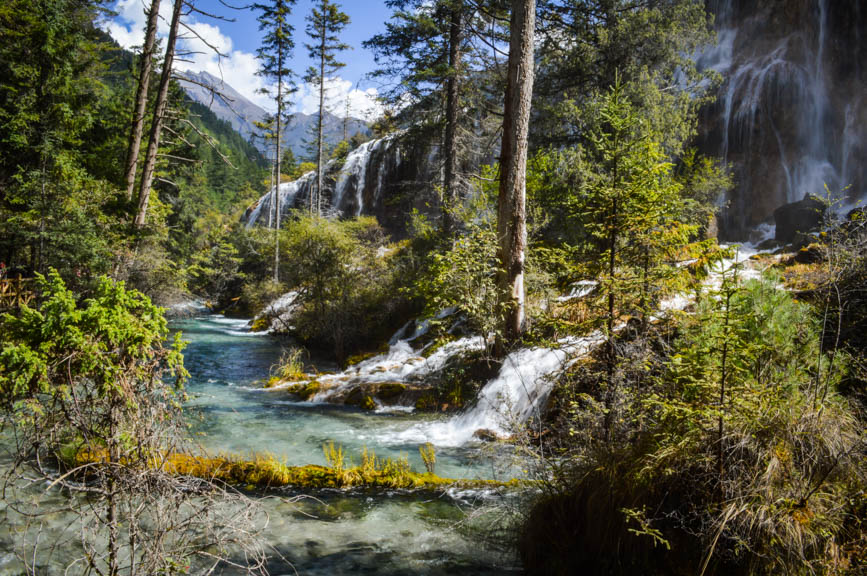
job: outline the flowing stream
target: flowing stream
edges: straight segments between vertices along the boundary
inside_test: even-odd
[[[408,431],[446,421],[449,417],[411,414],[405,412],[377,413],[323,403],[295,402],[284,390],[266,391],[260,387],[284,345],[274,337],[248,334],[244,322],[214,315],[173,322],[189,343],[185,352],[186,364],[192,376],[187,389],[193,397],[189,408],[196,440],[206,451],[242,454],[268,452],[290,464],[326,464],[322,447],[327,442],[339,443],[356,462],[363,446],[374,450],[379,457],[407,455],[414,470],[424,470],[418,448],[419,440],[403,440]],[[471,533],[458,529],[472,513],[500,503],[489,494],[475,493],[436,495],[378,491],[316,492],[316,499],[293,505],[265,502],[271,521],[266,537],[292,563],[299,574],[500,574],[512,571],[515,559],[483,543],[483,530]],[[446,478],[505,478],[514,472],[507,460],[478,443],[461,446],[437,447],[436,473]],[[271,574],[293,574],[288,567],[275,565]],[[337,367],[319,363],[318,370],[333,370]]]
[[[403,411],[376,413],[322,403],[295,403],[285,390],[267,391],[260,388],[272,365],[280,356],[284,344],[274,337],[249,334],[244,322],[216,315],[205,315],[171,323],[189,343],[184,359],[191,376],[186,388],[191,397],[187,412],[194,440],[205,452],[244,455],[267,452],[291,465],[326,464],[322,448],[329,441],[343,446],[347,455],[357,462],[362,448],[374,449],[378,457],[406,455],[415,471],[425,470],[417,447],[427,439],[417,437],[412,431],[448,423],[448,416],[413,414]],[[360,490],[321,490],[308,494],[313,497],[292,503],[285,498],[261,498],[260,503],[270,519],[263,538],[290,563],[275,558],[269,568],[271,574],[384,574],[499,574],[517,572],[515,556],[487,543],[493,541],[483,512],[505,505],[502,497],[486,491],[453,491],[445,494]],[[515,475],[506,449],[471,441],[463,445],[437,446],[436,474],[446,477],[508,479]],[[70,553],[56,554],[40,566],[40,574],[63,574],[66,558],[75,554],[76,524],[60,512],[49,517],[45,533],[70,542]],[[12,527],[0,525],[0,576],[21,574],[22,567],[12,550],[22,548],[22,542]],[[43,503],[62,505],[64,496],[53,490],[40,496]],[[287,497],[300,495],[297,490],[281,489],[268,494]],[[4,469],[10,464],[6,453],[0,465]],[[337,366],[319,365],[318,370],[334,370]]]

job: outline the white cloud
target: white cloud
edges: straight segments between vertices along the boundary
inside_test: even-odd
[[[339,77],[326,78],[326,99],[325,104],[328,111],[342,118],[346,113],[347,99],[349,100],[349,116],[360,118],[370,121],[375,119],[383,113],[383,106],[377,101],[378,91],[374,88],[361,89],[357,87],[353,88],[352,82]],[[319,94],[318,87],[305,83],[300,86],[295,98],[296,102],[296,110],[308,114],[317,113],[319,106]]]
[[[107,20],[101,23],[101,27],[105,30],[123,47],[129,49],[142,44],[144,39],[146,19],[145,11],[150,3],[143,0],[117,0],[112,8],[116,15],[112,20]],[[158,35],[163,37],[168,34],[168,24],[171,18],[172,2],[161,0],[160,7],[160,19],[158,25]]]
[[[254,54],[234,49],[231,37],[223,33],[219,26],[190,18],[185,22],[191,30],[182,28],[179,39],[177,69],[184,71],[198,72],[203,71],[221,79],[251,101],[267,110],[272,111],[274,107],[269,95],[261,93],[262,89],[272,87],[256,74],[260,64]],[[346,114],[346,101],[349,100],[351,116],[371,120],[382,114],[383,108],[376,98],[379,92],[374,88],[360,89],[347,80],[337,77],[326,80],[326,106],[331,113],[341,117]],[[142,44],[144,35],[146,0],[117,0],[112,8],[117,15],[113,19],[105,21],[101,25],[119,44],[128,49]],[[303,82],[294,97],[296,103],[295,110],[310,114],[318,111],[319,96],[316,88]],[[172,1],[162,0],[160,7],[161,16],[157,34],[164,38],[168,33],[168,23],[171,17]],[[217,49],[223,56],[216,54],[213,48]]]
[[[254,54],[234,49],[232,39],[221,31],[219,27],[208,23],[192,22],[187,25],[193,30],[184,30],[180,47],[182,61],[177,63],[178,69],[196,72],[204,71],[222,80],[252,102],[267,110],[273,108],[269,97],[260,91],[267,86],[263,79],[255,74],[260,64]],[[215,48],[220,54],[215,53]]]

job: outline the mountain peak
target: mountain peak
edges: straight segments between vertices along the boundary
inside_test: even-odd
[[[265,145],[261,138],[252,138],[258,132],[255,123],[267,118],[268,112],[245,97],[226,82],[205,71],[184,71],[179,74],[183,77],[178,82],[191,99],[209,108],[217,117],[230,123],[245,139],[250,140],[261,150],[265,152]],[[311,114],[296,112],[290,119],[281,140],[298,158],[305,157],[318,117],[318,112]],[[326,142],[329,147],[335,145],[343,138],[344,126],[344,119],[326,110],[323,122]],[[360,119],[350,117],[347,121],[346,132],[349,137],[359,131],[368,136],[372,133],[367,123]]]

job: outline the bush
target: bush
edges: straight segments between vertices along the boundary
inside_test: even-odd
[[[850,404],[835,391],[847,372],[845,358],[832,366],[820,348],[821,328],[809,307],[776,288],[777,278],[734,284],[703,300],[696,314],[680,319],[673,342],[654,351],[657,359],[642,358],[642,366],[662,366],[622,391],[626,407],[610,428],[603,425],[607,413],[587,386],[575,396],[571,424],[575,440],[565,451],[567,466],[559,468],[549,494],[537,502],[526,523],[521,545],[526,564],[541,574],[570,573],[568,566],[583,565],[586,574],[736,574],[819,573],[856,565],[857,510],[864,505],[864,447],[859,438],[861,427]],[[647,355],[647,348],[633,343],[622,348]],[[568,540],[553,534],[570,534]]]
[[[407,280],[403,266],[404,246],[388,244],[384,233],[373,218],[339,221],[314,218],[304,216],[288,223],[281,244],[281,276],[287,288],[298,291],[298,310],[294,319],[296,335],[310,345],[331,348],[339,361],[343,362],[353,354],[375,348],[399,327],[413,311],[411,302],[401,288]]]

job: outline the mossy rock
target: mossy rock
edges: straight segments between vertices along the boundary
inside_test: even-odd
[[[371,410],[375,409],[377,405],[371,394],[370,387],[361,385],[350,390],[343,399],[344,405],[356,406],[366,410]]]
[[[405,384],[398,382],[384,382],[386,383],[379,384],[376,391],[376,395],[378,398],[387,400],[392,399],[401,395],[407,390],[407,386]]]
[[[437,400],[433,394],[429,393],[422,396],[416,401],[415,406],[416,410],[421,411],[436,411],[438,404]]]
[[[308,382],[295,384],[287,387],[287,391],[291,394],[298,396],[302,400],[308,400],[317,393],[318,393],[321,387],[320,383],[316,379]]]
[[[265,383],[263,387],[267,389],[273,388],[274,387],[278,385],[282,382],[280,378],[276,376],[271,376]]]
[[[430,473],[418,473],[413,471],[405,459],[378,459],[371,465],[345,468],[341,466],[336,468],[317,465],[290,466],[267,455],[258,455],[247,461],[235,456],[220,456],[214,457],[181,453],[171,453],[160,464],[162,470],[169,474],[219,480],[235,485],[263,489],[290,486],[302,489],[363,487],[374,488],[427,490],[439,492],[449,487],[481,489],[494,487],[517,488],[527,485],[526,481],[512,480],[505,482],[489,480],[463,480],[443,478]],[[80,448],[65,465],[81,467],[85,464],[103,464],[107,462],[107,454],[104,448],[93,450]],[[81,473],[82,477],[93,472],[93,467],[84,467],[90,471]]]
[[[251,332],[258,332],[267,331],[270,327],[270,319],[265,316],[260,316],[255,318],[251,326]]]
[[[367,352],[350,356],[345,363],[346,367],[354,366],[366,360],[378,355],[378,352]]]

